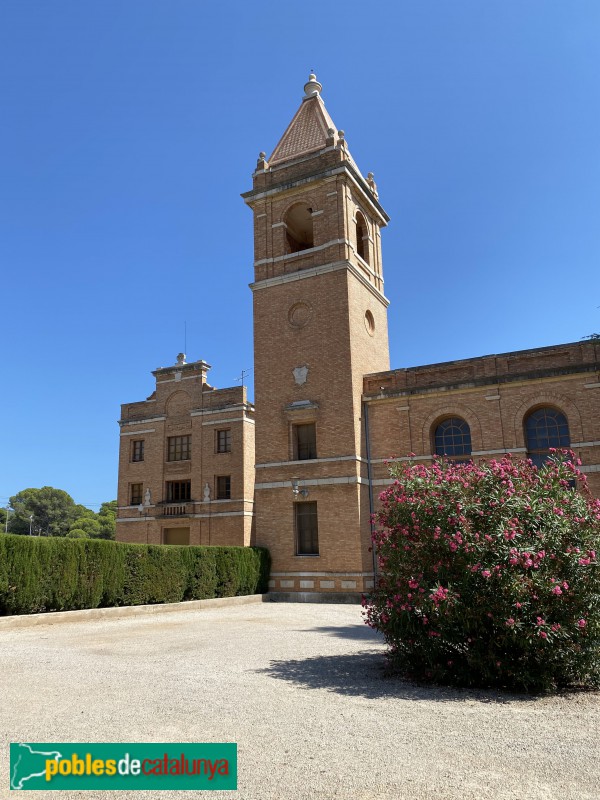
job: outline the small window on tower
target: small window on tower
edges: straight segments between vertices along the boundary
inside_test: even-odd
[[[317,458],[316,437],[316,426],[314,422],[307,424],[301,424],[293,425],[293,456],[294,460],[308,460]]]
[[[285,214],[284,221],[286,228],[286,252],[289,254],[298,252],[314,247],[312,208],[303,204],[296,204]]]

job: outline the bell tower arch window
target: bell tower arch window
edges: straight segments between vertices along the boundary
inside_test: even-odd
[[[364,217],[362,213],[358,211],[356,214],[356,247],[357,253],[365,262],[369,263],[369,249],[368,244],[369,242],[367,225]]]
[[[284,214],[284,220],[286,227],[286,250],[288,254],[299,252],[314,247],[314,241],[313,222],[312,213],[313,209],[304,203],[296,203]]]

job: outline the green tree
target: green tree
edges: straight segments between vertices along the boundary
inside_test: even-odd
[[[68,536],[72,536],[73,531],[82,531],[88,538],[105,538],[101,536],[102,528],[97,515],[92,512],[84,516],[79,517],[73,521],[67,534]]]
[[[103,502],[97,515],[97,519],[100,524],[100,533],[96,535],[100,538],[107,539],[114,539],[116,526],[117,500]]]
[[[30,488],[23,490],[16,495],[10,498],[10,504],[14,512],[9,519],[9,533],[28,534],[30,530],[30,520],[32,516],[31,525],[33,533],[49,536],[65,536],[76,518],[80,516],[78,507],[71,496],[65,491],[46,486],[41,488]]]

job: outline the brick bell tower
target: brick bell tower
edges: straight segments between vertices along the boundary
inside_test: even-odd
[[[351,156],[342,130],[337,130],[321,98],[321,85],[311,73],[300,106],[269,159],[261,152],[253,176],[253,189],[242,196],[254,213],[254,363],[256,418],[256,481],[255,490],[256,544],[268,547],[272,556],[272,592],[284,599],[311,599],[314,593],[356,595],[373,585],[373,563],[370,548],[370,513],[361,401],[364,374],[389,370],[387,301],[383,293],[380,230],[390,220],[380,204],[371,172],[365,180]]]

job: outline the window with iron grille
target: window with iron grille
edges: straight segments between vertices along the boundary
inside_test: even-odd
[[[216,500],[227,500],[231,499],[231,476],[216,476]]]
[[[144,460],[144,440],[134,440],[131,444],[131,462],[140,462]]]
[[[310,423],[306,424],[301,424],[293,425],[293,446],[294,452],[293,454],[294,460],[308,460],[317,458],[316,437],[316,427],[315,423]]]
[[[442,421],[435,429],[434,437],[435,453],[448,459],[459,463],[469,461],[472,449],[470,429],[468,423],[464,420],[458,417],[454,417]]]
[[[318,533],[317,502],[302,502],[294,504],[297,555],[319,555]]]
[[[143,500],[143,483],[136,483],[134,484],[130,484],[130,505],[140,505]]]
[[[570,448],[570,437],[568,423],[565,415],[557,409],[546,407],[537,409],[526,417],[525,424],[525,435],[527,451],[527,455],[538,468],[549,460],[551,448]]]
[[[227,453],[231,452],[231,430],[229,429],[216,430],[216,453]]]
[[[190,479],[185,481],[170,481],[166,483],[166,496],[167,502],[180,502],[189,501],[191,498],[191,483]]]
[[[168,437],[168,461],[176,461],[189,460],[191,456],[191,438],[190,434],[185,436]]]

